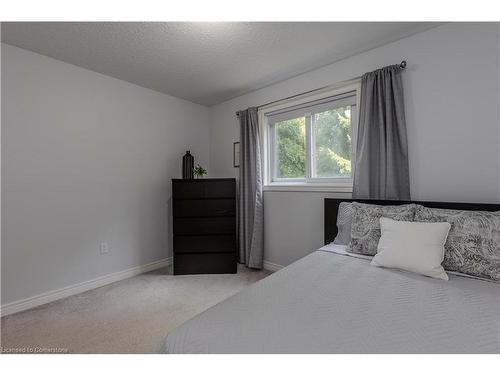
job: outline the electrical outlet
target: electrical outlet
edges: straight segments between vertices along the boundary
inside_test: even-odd
[[[100,248],[100,254],[106,254],[110,252],[109,246],[107,242],[101,242],[100,245],[99,250]]]

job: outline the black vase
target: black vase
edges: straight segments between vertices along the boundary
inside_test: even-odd
[[[193,176],[194,162],[194,158],[190,153],[190,151],[186,151],[186,153],[183,157],[182,164],[182,178],[185,179],[193,179],[194,175]]]

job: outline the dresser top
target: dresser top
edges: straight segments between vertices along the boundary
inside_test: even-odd
[[[233,178],[202,178],[186,179],[182,179],[176,178],[178,179],[172,179],[173,182],[197,182],[216,181],[234,181],[237,179]]]

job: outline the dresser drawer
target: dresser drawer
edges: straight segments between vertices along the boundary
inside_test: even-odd
[[[219,181],[212,181],[206,184],[205,189],[205,198],[235,198],[236,194],[236,189],[235,180],[223,180]]]
[[[173,183],[173,199],[190,199],[223,198],[235,198],[236,194],[236,189],[235,180],[232,179],[228,180],[185,180],[187,181],[177,180]]]
[[[173,205],[173,213],[174,217],[197,217],[220,216],[235,216],[236,212],[236,204],[235,199],[218,199],[196,200],[189,200],[174,200]]]
[[[202,253],[225,252],[236,252],[236,235],[213,235],[209,236],[174,236],[174,254],[183,253]]]
[[[176,254],[174,258],[174,275],[187,274],[199,274],[222,273],[237,273],[237,255],[235,251],[234,253],[206,254]]]
[[[175,218],[173,225],[173,231],[174,235],[192,235],[215,234],[234,234],[236,231],[235,217],[212,217],[210,218]]]

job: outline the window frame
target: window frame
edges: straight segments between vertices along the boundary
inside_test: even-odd
[[[306,116],[306,178],[276,178],[275,168],[277,168],[276,157],[277,148],[274,145],[276,128],[270,126],[267,118],[267,114],[293,106],[300,105],[353,91],[356,91],[356,110],[351,120],[352,154],[352,176],[354,173],[354,162],[356,154],[356,145],[359,121],[359,110],[361,90],[361,84],[360,80],[349,81],[349,82],[302,95],[290,99],[286,99],[276,103],[260,108],[258,112],[261,135],[261,139],[263,154],[263,168],[264,190],[271,191],[314,191],[339,192],[352,193],[353,180],[352,177],[337,177],[331,178],[313,177],[312,170],[314,161],[312,161],[314,144],[312,140],[313,122],[310,116]]]

